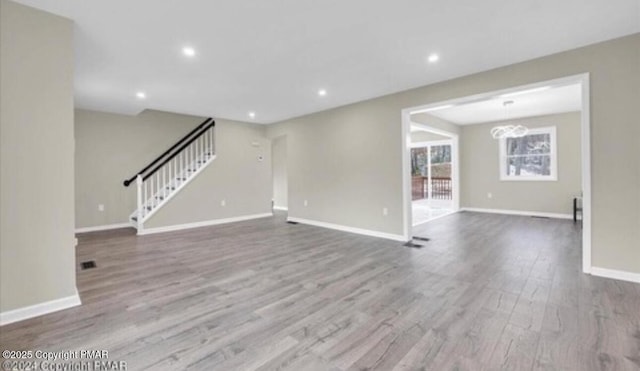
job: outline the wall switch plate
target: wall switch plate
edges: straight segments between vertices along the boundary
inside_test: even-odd
[[[308,200],[304,200],[304,203],[303,203],[306,208],[308,205]]]
[[[488,194],[487,192],[487,196],[490,200],[493,196],[491,192],[490,191]]]
[[[98,206],[98,210],[102,212],[103,210],[104,212],[105,208],[104,204],[99,204]]]
[[[388,207],[387,209],[386,207],[382,209],[382,212],[383,216],[387,216],[388,214]]]
[[[222,207],[226,206],[226,201],[224,198],[223,200],[221,200],[220,204],[222,205],[220,206],[224,206]]]

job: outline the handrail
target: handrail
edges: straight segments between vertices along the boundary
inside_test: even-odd
[[[142,175],[150,168],[168,154],[195,133],[206,125],[214,119],[208,117],[207,119],[191,131],[177,142],[171,147],[159,156],[153,161],[140,171],[138,172],[130,178],[125,180],[123,183],[126,188],[136,179],[138,175]],[[213,123],[215,126],[215,121]]]
[[[211,128],[215,126],[215,121],[211,121],[209,124],[205,125],[199,133],[191,138],[185,143],[177,150],[175,151],[160,164],[158,165],[152,170],[142,177],[143,181],[150,177],[167,163],[173,159],[177,155],[180,153],[193,142],[201,136]]]

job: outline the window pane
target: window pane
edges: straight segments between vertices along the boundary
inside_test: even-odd
[[[422,148],[412,148],[411,151],[412,173],[413,176],[427,176],[428,170],[427,168],[428,164],[428,151],[426,146]]]
[[[438,145],[431,147],[431,174],[433,178],[451,178],[451,145]]]
[[[549,155],[532,155],[534,156],[513,157],[507,158],[507,175],[514,176],[551,176],[551,163]]]
[[[451,145],[436,145],[431,147],[431,162],[435,164],[436,163],[447,163],[451,162]]]
[[[546,154],[550,153],[551,135],[547,132],[542,134],[532,134],[517,138],[507,138],[506,141],[507,156],[517,155]]]

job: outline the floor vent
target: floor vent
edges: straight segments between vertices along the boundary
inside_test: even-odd
[[[416,248],[418,249],[424,247],[424,245],[422,245],[416,244],[411,241],[408,242],[403,245],[403,246],[411,248]]]
[[[300,223],[293,221],[292,221],[287,221],[288,224],[291,224],[296,225]]]
[[[430,241],[430,239],[425,237],[418,237],[414,236],[413,238],[414,240],[425,241]]]
[[[97,267],[95,261],[91,260],[93,261],[86,261],[81,263],[81,266],[82,270],[85,270]]]
[[[550,219],[550,217],[542,216],[530,216],[533,218],[546,219]]]

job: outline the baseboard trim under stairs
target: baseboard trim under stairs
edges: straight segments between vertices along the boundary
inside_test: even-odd
[[[190,223],[167,226],[159,227],[145,228],[138,231],[138,235],[147,235],[181,230],[225,224],[256,219],[274,216],[272,213],[261,213],[259,214],[255,214],[219,219]]]

